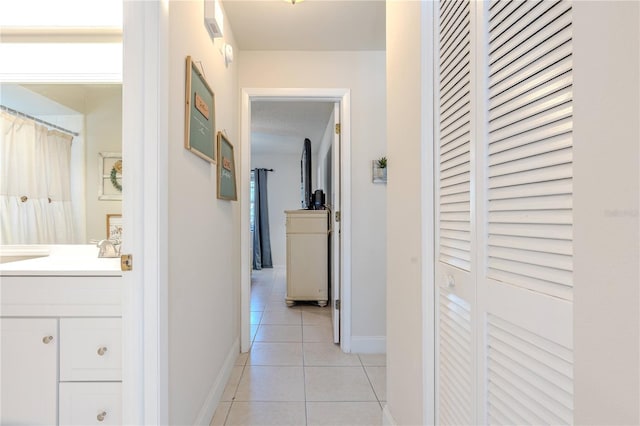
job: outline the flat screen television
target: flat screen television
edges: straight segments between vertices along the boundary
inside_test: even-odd
[[[312,185],[312,177],[311,172],[312,168],[311,161],[311,140],[305,137],[301,158],[301,209],[312,209],[312,195],[311,191]]]

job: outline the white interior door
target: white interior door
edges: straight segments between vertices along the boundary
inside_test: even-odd
[[[479,375],[484,391],[480,396],[478,421],[485,423],[516,424],[571,424],[573,420],[573,175],[573,119],[572,2],[564,0],[554,2],[540,1],[512,2],[499,0],[490,4],[481,4],[484,30],[479,45],[486,62],[482,70],[487,99],[483,102],[484,128],[477,158],[483,165],[478,180],[478,190],[482,205],[478,236],[481,258],[477,274],[480,302],[479,350],[482,354]]]
[[[331,152],[332,172],[331,187],[331,216],[330,220],[331,226],[330,242],[331,246],[331,260],[330,258],[332,291],[331,298],[334,343],[340,343],[340,292],[341,248],[341,240],[340,223],[336,218],[340,211],[340,149],[341,151],[339,126],[340,120],[340,104],[336,102],[334,105],[334,122],[336,131],[334,133],[334,140]]]
[[[439,71],[437,75],[438,91],[436,108],[438,124],[436,136],[436,242],[436,424],[473,424],[475,378],[474,369],[474,349],[475,281],[472,275],[473,259],[474,210],[472,203],[472,136],[475,129],[475,121],[472,115],[472,70],[473,66],[471,45],[472,5],[470,1],[446,0],[440,2],[439,37]]]
[[[437,221],[436,310],[436,419],[437,424],[570,424],[573,420],[572,205],[572,2],[440,0],[437,18],[438,42],[436,162]]]

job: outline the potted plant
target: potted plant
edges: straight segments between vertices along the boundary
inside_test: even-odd
[[[387,160],[386,155],[378,159],[373,161],[373,183],[387,183]]]

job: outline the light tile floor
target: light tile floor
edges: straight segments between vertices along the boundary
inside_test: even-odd
[[[368,426],[381,425],[382,407],[386,399],[386,355],[370,355],[345,354],[333,343],[331,312],[329,307],[321,308],[312,304],[299,304],[287,308],[285,301],[286,284],[284,268],[254,271],[252,278],[251,313],[252,347],[250,352],[239,356],[210,426],[235,425],[255,426],[260,425],[331,425]]]

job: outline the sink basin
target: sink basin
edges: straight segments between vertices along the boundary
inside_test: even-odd
[[[42,257],[46,257],[50,255],[50,249],[48,246],[38,245],[2,245],[0,248],[0,264],[18,261],[33,259]]]

